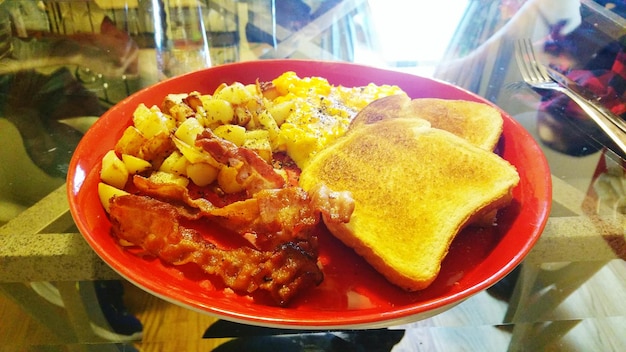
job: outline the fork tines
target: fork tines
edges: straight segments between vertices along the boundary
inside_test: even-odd
[[[517,63],[523,79],[528,83],[543,81],[550,81],[552,80],[545,69],[542,64],[537,61],[535,52],[532,43],[530,39],[521,39],[516,42],[515,55]]]

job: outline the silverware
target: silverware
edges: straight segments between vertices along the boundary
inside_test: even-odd
[[[570,98],[611,138],[624,154],[626,154],[626,123],[593,100],[588,100],[580,93],[582,90],[577,91],[570,80],[553,70],[550,71],[537,60],[531,41],[527,39],[517,41],[515,53],[516,58],[523,80],[532,87],[537,89],[554,90],[562,93],[566,95]]]
[[[545,66],[546,71],[551,78],[566,88],[582,96],[586,101],[603,114],[613,123],[619,127],[622,131],[626,132],[626,121],[615,114],[599,102],[602,99],[589,90],[583,87],[560,72],[548,66]]]

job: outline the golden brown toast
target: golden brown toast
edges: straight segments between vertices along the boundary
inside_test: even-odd
[[[363,124],[370,124],[383,119],[398,117],[422,118],[430,122],[432,127],[442,129],[453,133],[484,149],[493,150],[497,143],[502,132],[503,122],[500,112],[495,108],[486,104],[463,100],[452,100],[433,98],[425,98],[411,99],[405,95],[392,95],[372,102],[357,114],[351,124],[350,129],[354,129]]]
[[[374,124],[363,124],[315,156],[301,174],[300,184],[306,191],[322,181],[332,190],[350,190],[355,201],[355,210],[348,224],[325,222],[335,236],[358,253],[391,282],[406,290],[413,291],[426,288],[438,275],[441,263],[457,233],[475,218],[509,203],[512,189],[520,179],[514,167],[494,153],[474,146],[466,140],[446,131],[429,127],[418,119],[406,118],[384,119]]]

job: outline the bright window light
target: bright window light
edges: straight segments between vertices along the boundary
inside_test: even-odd
[[[400,0],[369,0],[373,20],[382,48],[383,55],[382,59],[390,66],[433,66],[442,59],[462,17],[467,9],[469,0],[412,1]]]

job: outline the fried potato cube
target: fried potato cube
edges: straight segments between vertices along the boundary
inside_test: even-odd
[[[199,108],[203,108],[203,105],[202,96],[199,92],[195,91],[190,93],[187,96],[182,99],[185,104],[192,108],[192,109],[197,111]]]
[[[188,94],[168,94],[161,105],[161,108],[163,112],[171,116],[179,123],[183,123],[186,119],[194,117],[198,111],[198,107],[202,105],[200,92],[192,92]]]
[[[167,172],[173,174],[181,176],[187,176],[187,166],[191,163],[178,151],[174,151],[165,159],[159,168],[159,171]]]
[[[243,104],[241,105],[243,106],[247,109],[253,112],[258,112],[264,109],[263,100],[261,95],[260,94],[256,94],[251,97],[251,99],[250,99]]]
[[[257,119],[262,128],[268,131],[270,143],[273,151],[278,149],[278,145],[277,145],[280,132],[280,129],[278,125],[271,114],[266,111],[264,111],[258,114]]]
[[[168,94],[163,100],[163,101],[161,105],[161,110],[164,112],[169,113],[171,108],[179,104],[184,100],[182,99],[188,95],[186,94]]]
[[[250,149],[254,151],[262,157],[266,162],[271,163],[272,159],[272,150],[269,138],[269,132],[266,130],[254,130],[246,132],[246,138],[243,147]]]
[[[258,129],[254,130],[246,131],[245,136],[246,140],[268,140],[269,138],[269,131],[262,129]]]
[[[239,82],[234,83],[223,87],[219,87],[216,91],[213,96],[216,99],[224,100],[230,102],[231,104],[238,105],[242,104],[249,100],[254,98],[253,94],[246,88],[246,86]]]
[[[146,141],[142,146],[138,157],[147,161],[151,163],[153,167],[158,169],[163,161],[175,148],[174,144],[170,138],[169,133],[159,133]]]
[[[111,150],[106,153],[102,159],[102,167],[100,173],[100,177],[103,182],[116,188],[123,189],[125,186],[129,176],[129,173],[124,163],[117,155],[114,150]]]
[[[295,110],[295,104],[293,100],[287,100],[280,102],[274,102],[267,105],[267,110],[275,122],[275,124],[279,126],[282,125]]]
[[[147,140],[135,126],[129,126],[124,132],[122,136],[116,144],[115,149],[116,153],[121,155],[126,154],[136,156],[140,154],[141,147]]]
[[[217,136],[221,138],[229,141],[233,143],[238,146],[243,146],[244,143],[247,137],[245,128],[241,126],[232,124],[221,125],[216,127],[213,131]]]
[[[128,195],[129,193],[123,190],[107,184],[100,182],[98,185],[98,192],[99,198],[106,212],[109,213],[110,211],[110,200],[114,197],[119,196]]]
[[[269,140],[262,140],[250,139],[245,142],[243,147],[250,149],[254,151],[264,160],[268,163],[272,163],[272,151],[271,146]]]
[[[254,126],[253,114],[247,107],[243,106],[237,106],[234,111],[235,115],[235,117],[233,123],[234,123],[241,126],[245,126],[249,128],[256,128],[255,124]]]
[[[189,179],[186,177],[177,175],[162,171],[155,171],[149,176],[149,180],[155,183],[166,184],[170,183],[172,184],[176,184],[183,187],[187,187],[189,183]]]
[[[228,166],[223,166],[219,171],[217,177],[217,181],[219,186],[225,193],[230,194],[238,193],[244,190],[244,188],[241,184],[237,182],[238,169],[234,167]]]
[[[189,178],[196,185],[201,187],[206,186],[214,182],[217,178],[218,172],[219,174],[219,169],[213,166],[206,163],[198,163],[194,164],[188,163],[186,169],[186,173]]]
[[[218,168],[220,167],[220,163],[219,163],[208,153],[200,148],[188,144],[184,142],[176,137],[173,137],[171,140],[173,141],[176,147],[185,157],[190,163],[200,163],[204,162]]]
[[[166,111],[168,115],[172,116],[179,124],[185,121],[194,117],[196,113],[191,107],[183,103],[178,104],[169,106],[169,109]]]
[[[204,127],[208,127],[217,125],[228,124],[232,123],[235,117],[235,111],[231,103],[226,100],[213,97],[208,99],[203,99],[203,107],[206,115],[201,117],[202,120],[200,121]]]
[[[257,90],[261,96],[268,100],[273,100],[277,98],[280,94],[272,82],[261,82],[257,81],[256,83],[257,87]]]
[[[196,118],[189,118],[180,124],[174,135],[179,139],[189,145],[194,145],[198,134],[199,134],[205,129]]]
[[[126,154],[122,154],[122,160],[124,163],[129,174],[134,175],[148,170],[152,167],[151,163],[147,161],[132,155]]]
[[[149,139],[158,134],[163,133],[169,134],[176,126],[176,122],[174,118],[161,112],[157,107],[149,108],[144,104],[140,104],[134,112],[133,115],[133,122],[136,128],[141,132],[144,137]]]
[[[245,89],[253,96],[261,96],[262,94],[260,88],[257,83],[252,83],[254,84],[247,84],[245,85]]]

